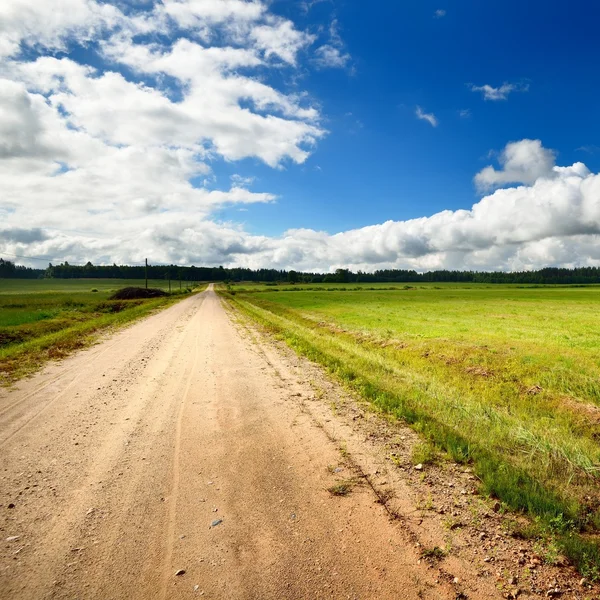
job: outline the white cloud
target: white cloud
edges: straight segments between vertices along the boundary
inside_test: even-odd
[[[296,30],[292,22],[288,20],[270,18],[268,24],[256,26],[252,29],[251,36],[256,43],[256,47],[263,51],[266,58],[273,56],[277,56],[282,60],[292,65],[296,65],[296,58],[299,51],[313,43],[315,36]]]
[[[254,22],[259,20],[265,13],[267,9],[263,2],[258,1],[234,0],[162,0],[162,6],[158,4],[157,11],[162,11],[172,18],[181,26],[187,28],[201,27],[205,24],[215,24],[229,21],[244,22]]]
[[[472,115],[472,113],[470,109],[462,109],[458,111],[458,113],[459,117],[463,119],[467,119],[471,117]]]
[[[0,7],[0,50],[5,58],[0,64],[0,218],[3,222],[0,250],[15,254],[39,253],[75,261],[85,253],[95,260],[137,260],[137,242],[153,244],[165,229],[185,230],[187,238],[196,239],[191,231],[212,231],[216,239],[223,228],[209,221],[212,213],[221,206],[274,202],[275,194],[248,190],[251,179],[234,178],[229,189],[211,189],[215,182],[211,165],[214,161],[256,158],[275,168],[289,161],[302,164],[325,131],[319,124],[320,114],[303,91],[288,94],[269,84],[269,70],[295,67],[297,54],[311,43],[313,35],[297,30],[291,21],[272,15],[264,2],[235,0],[169,0],[128,10],[127,17],[113,4],[91,0],[48,0],[38,6],[22,0],[4,0]],[[109,67],[102,70],[65,58],[54,58],[52,51],[95,41],[83,54],[99,51]],[[138,33],[148,33],[153,42],[141,42]],[[132,76],[119,71],[124,64],[136,74]],[[215,244],[222,251],[240,246]],[[177,253],[172,243],[162,255]],[[246,234],[231,226],[237,238]]]
[[[18,54],[22,44],[32,47],[42,47],[54,49],[63,49],[67,39],[85,42],[95,38],[103,30],[113,28],[124,21],[124,16],[114,5],[88,0],[43,0],[43,2],[32,2],[28,0],[3,0],[0,4],[0,57]]]
[[[421,120],[424,120],[430,123],[434,127],[438,127],[438,120],[433,113],[425,113],[421,106],[417,106],[415,112],[416,117]]]
[[[253,236],[236,224],[211,222],[210,215],[215,207],[234,203],[240,207],[250,203],[275,201],[273,194],[248,192],[249,181],[234,175],[229,191],[194,189],[186,179],[207,169],[190,151],[169,149],[140,151],[129,148],[113,148],[77,169],[48,173],[42,169],[28,174],[28,181],[8,163],[0,161],[3,198],[7,198],[1,209],[4,230],[0,234],[0,252],[74,262],[119,263],[141,262],[148,255],[153,262],[172,262],[184,264],[216,264],[328,271],[340,267],[368,270],[379,268],[447,269],[527,269],[553,265],[600,265],[600,174],[592,174],[581,162],[565,168],[554,165],[553,154],[537,141],[525,140],[507,145],[501,156],[502,174],[494,183],[508,183],[507,176],[527,183],[498,190],[484,197],[469,210],[443,211],[432,216],[404,221],[392,221],[334,234],[306,229],[290,230],[279,237]],[[65,221],[74,232],[63,231]]]
[[[511,92],[526,92],[529,88],[529,84],[524,84],[504,83],[499,87],[494,87],[487,84],[480,86],[469,84],[469,88],[474,92],[481,92],[485,100],[499,101],[500,100],[506,100]]]
[[[237,45],[246,45],[248,41],[252,42],[255,49],[267,59],[275,57],[291,65],[296,65],[298,52],[312,44],[315,38],[312,34],[296,29],[292,21],[270,14],[266,2],[255,0],[163,0],[163,4],[159,4],[154,8],[153,23],[164,23],[166,17],[175,21],[177,25],[189,31],[191,36],[197,36],[204,42],[209,43],[220,34],[225,33],[228,38]]]
[[[543,147],[541,141],[525,139],[518,142],[509,143],[501,153],[499,159],[502,169],[498,170],[491,166],[487,166],[475,176],[475,182],[478,188],[485,190],[493,187],[511,183],[522,183],[530,185],[539,179],[556,177],[555,162],[555,153]]]
[[[430,217],[396,222],[392,221],[332,235],[310,230],[289,231],[280,240],[271,240],[261,253],[266,264],[284,265],[307,269],[332,269],[340,266],[369,270],[386,267],[425,269],[449,268],[476,269],[537,268],[551,264],[600,264],[600,175],[590,173],[579,163],[567,168],[555,167],[555,178],[541,177],[530,185],[499,190],[484,198],[469,210],[443,211]],[[250,265],[256,262],[256,256],[248,255],[243,260]]]
[[[256,177],[251,176],[249,177],[245,177],[238,174],[233,174],[230,178],[233,184],[239,187],[246,188],[250,187],[256,180]]]
[[[299,2],[300,9],[301,8],[304,13],[304,14],[308,14],[310,11],[314,6],[323,2],[331,2],[334,0],[303,0]]]
[[[437,9],[434,14],[434,18],[442,18],[446,16],[447,12],[445,9]]]
[[[127,65],[143,75],[173,77],[181,85],[184,97],[175,103],[162,89],[127,80],[121,73],[108,71],[101,74],[67,59],[60,60],[46,56],[29,63],[13,62],[7,72],[48,96],[50,104],[67,115],[68,123],[109,144],[140,145],[155,145],[166,144],[194,149],[201,154],[209,151],[230,160],[256,156],[271,166],[277,166],[286,159],[299,163],[304,162],[313,146],[326,132],[318,125],[319,111],[308,104],[303,94],[287,95],[256,79],[238,74],[236,69],[266,66],[258,54],[260,48],[205,47],[183,38],[166,50],[135,43],[126,35],[115,36],[102,44],[104,57]]]
[[[333,68],[342,68],[346,66],[351,57],[348,53],[342,51],[338,48],[329,44],[326,44],[319,47],[316,51],[316,57],[315,61],[318,66]]]
[[[325,68],[345,68],[349,63],[351,59],[351,55],[345,50],[345,45],[339,32],[339,25],[337,19],[333,19],[329,27],[329,41],[316,49],[314,62],[318,67]]]
[[[46,134],[52,129],[43,121],[48,120],[48,109],[42,96],[30,95],[23,84],[0,78],[0,159],[17,157],[38,158],[61,156],[61,150],[55,146],[53,138]]]

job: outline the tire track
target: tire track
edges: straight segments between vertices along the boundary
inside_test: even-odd
[[[167,599],[169,581],[172,575],[171,571],[177,515],[177,501],[179,492],[180,480],[180,465],[181,437],[183,417],[186,407],[186,403],[197,368],[199,351],[199,332],[196,330],[194,346],[194,355],[192,363],[187,379],[184,391],[176,419],[175,440],[172,472],[173,472],[167,522],[167,539],[166,548],[163,565],[163,573],[159,598],[163,600]]]
[[[119,342],[115,342],[105,349],[92,355],[90,358],[81,365],[79,364],[69,368],[52,379],[26,395],[0,410],[0,417],[32,397],[38,394],[55,383],[65,378],[73,372],[79,370],[83,367],[88,365],[102,356],[114,347]],[[72,384],[77,377],[71,381]],[[63,393],[64,390],[58,393]],[[49,401],[53,402],[54,400]]]
[[[39,411],[26,420],[19,426],[4,438],[5,439],[0,440],[0,448],[2,447],[24,428],[44,413],[56,402],[70,390],[75,384],[79,380],[80,376],[76,376],[69,384],[50,401],[45,404]]]
[[[84,362],[75,364],[64,371],[55,377],[6,407],[0,410],[0,418],[49,387],[54,384],[64,379],[75,371],[81,372],[86,367],[93,363],[109,352],[120,343],[119,339],[98,352],[94,353]],[[34,414],[6,437],[0,441],[0,448],[4,445],[16,434],[39,417],[69,391],[79,379],[80,375],[78,374],[61,390],[53,397],[44,403],[44,405]],[[164,334],[164,330],[160,330],[146,343],[146,347],[152,347]],[[197,311],[196,307],[183,314],[184,322]]]

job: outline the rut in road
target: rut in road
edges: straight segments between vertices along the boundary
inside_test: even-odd
[[[0,558],[0,597],[15,599],[53,598],[160,599],[205,597],[217,599],[414,598],[456,598],[456,590],[450,583],[441,581],[419,561],[417,550],[401,523],[391,520],[370,487],[358,484],[348,497],[334,497],[328,492],[336,467],[353,476],[337,447],[297,401],[294,395],[311,393],[308,384],[282,381],[276,365],[232,321],[212,289],[183,301],[48,369],[0,396],[2,536],[15,539],[3,543]]]

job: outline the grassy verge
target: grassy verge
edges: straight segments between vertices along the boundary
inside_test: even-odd
[[[9,384],[34,372],[49,360],[63,358],[74,351],[92,344],[100,332],[120,327],[173,304],[187,295],[186,291],[159,298],[143,300],[110,300],[109,295],[115,288],[115,281],[111,287],[106,286],[102,291],[75,291],[77,283],[70,280],[66,285],[50,291],[46,288],[39,292],[0,294],[0,384]]]
[[[422,332],[396,339],[392,332],[382,335],[375,325],[367,326],[367,316],[377,298],[366,305],[360,296],[353,306],[351,293],[339,297],[328,291],[309,303],[309,296],[273,294],[277,301],[265,294],[225,294],[233,305],[281,337],[296,351],[326,366],[340,381],[358,392],[380,410],[406,422],[455,461],[471,463],[485,493],[501,499],[506,507],[532,516],[532,527],[514,534],[542,537],[571,559],[585,576],[596,581],[600,576],[600,553],[598,543],[600,519],[598,484],[600,460],[597,380],[590,378],[587,368],[594,368],[593,358],[578,348],[563,352],[568,364],[556,364],[544,358],[544,347],[535,351],[530,347],[531,336],[507,339],[487,337],[493,344],[471,344],[460,321],[443,330],[446,335],[424,340]],[[384,301],[374,314],[385,315],[385,331],[394,326],[388,312],[391,306]],[[445,308],[439,306],[420,317],[428,323]],[[468,312],[468,306],[461,297],[456,311]],[[552,325],[540,321],[532,327],[552,329]],[[359,327],[346,326],[356,317]],[[585,309],[581,309],[578,319],[585,321]],[[329,322],[321,320],[328,310]],[[543,314],[552,313],[550,303]],[[409,323],[403,322],[402,329],[408,329]],[[531,303],[531,296],[520,300]],[[562,310],[574,309],[564,304]],[[445,309],[452,312],[454,303]]]

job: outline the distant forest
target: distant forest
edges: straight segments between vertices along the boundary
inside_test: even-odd
[[[563,268],[545,268],[537,271],[507,272],[451,271],[443,270],[420,273],[413,270],[400,270],[396,269],[378,270],[371,273],[338,269],[333,273],[314,273],[269,269],[259,269],[212,267],[184,267],[176,265],[148,265],[148,279],[164,279],[181,280],[186,282],[217,281],[239,282],[238,281],[297,283],[366,283],[455,282],[531,284],[600,284],[600,267],[585,267],[569,269]],[[76,278],[99,278],[144,279],[146,275],[144,266],[96,266],[89,262],[84,266],[72,265],[66,262],[59,265],[49,264],[46,269],[36,269],[19,265],[0,258],[0,278],[36,279],[41,278],[69,279]]]

